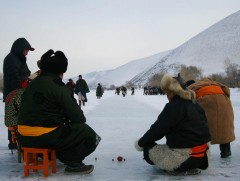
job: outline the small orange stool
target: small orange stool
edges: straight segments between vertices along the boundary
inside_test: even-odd
[[[43,170],[44,175],[46,178],[49,174],[49,166],[53,167],[52,168],[52,173],[56,173],[56,152],[54,149],[50,149],[32,148],[22,147],[22,148],[24,155],[24,176],[29,176],[29,170],[33,169],[33,172],[36,172],[38,170]],[[42,161],[39,161],[38,158],[38,154],[44,155]],[[51,156],[51,158],[49,158],[49,153]]]

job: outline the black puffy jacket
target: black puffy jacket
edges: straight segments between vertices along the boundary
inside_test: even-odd
[[[24,79],[27,79],[30,74],[30,71],[28,67],[26,62],[26,58],[23,54],[24,49],[28,49],[32,48],[28,41],[24,38],[18,38],[13,44],[10,52],[5,58],[3,64],[3,78],[4,82],[3,91],[3,100],[5,103],[6,96],[12,91],[17,88]]]
[[[165,136],[167,141],[166,144],[171,148],[191,148],[199,145],[204,144],[210,141],[210,137],[209,130],[207,125],[207,121],[204,110],[200,106],[198,103],[194,103],[189,100],[185,100],[176,95],[171,100],[169,103],[167,103],[163,110],[158,117],[157,121],[156,121],[138,142],[139,146],[144,147],[152,143],[161,139]]]

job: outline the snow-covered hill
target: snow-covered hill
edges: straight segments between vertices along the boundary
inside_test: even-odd
[[[143,85],[153,75],[165,71],[169,73],[177,73],[178,69],[175,68],[182,64],[188,66],[196,66],[202,69],[204,75],[208,75],[214,73],[224,72],[225,69],[224,64],[225,60],[229,60],[233,63],[240,64],[240,11],[239,11],[227,17],[208,28],[175,49],[164,52],[148,57],[132,61],[115,69],[106,71],[91,73],[84,75],[85,78],[93,88],[98,82],[107,87],[111,85],[120,86],[131,80],[134,83]]]

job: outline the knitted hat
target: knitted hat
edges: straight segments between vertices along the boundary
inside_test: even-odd
[[[54,54],[54,51],[50,49],[46,53],[42,55],[40,62],[40,68],[44,71],[45,71],[56,74],[65,73],[67,69],[68,63],[68,61],[66,57],[63,52],[59,51],[56,51]]]

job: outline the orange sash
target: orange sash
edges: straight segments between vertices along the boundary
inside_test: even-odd
[[[46,133],[48,133],[56,129],[57,127],[48,128],[46,127],[40,127],[30,126],[22,125],[18,125],[18,131],[21,135],[26,136],[40,136]]]
[[[224,93],[220,86],[212,85],[208,86],[205,86],[199,89],[196,93],[196,97],[197,99],[202,96],[206,95],[219,94],[224,94]]]
[[[208,145],[206,144],[202,144],[204,145],[201,145],[191,148],[191,152],[192,151],[190,155],[192,156],[190,157],[195,157],[199,158],[200,157],[204,157],[205,154],[207,149],[208,149]]]

